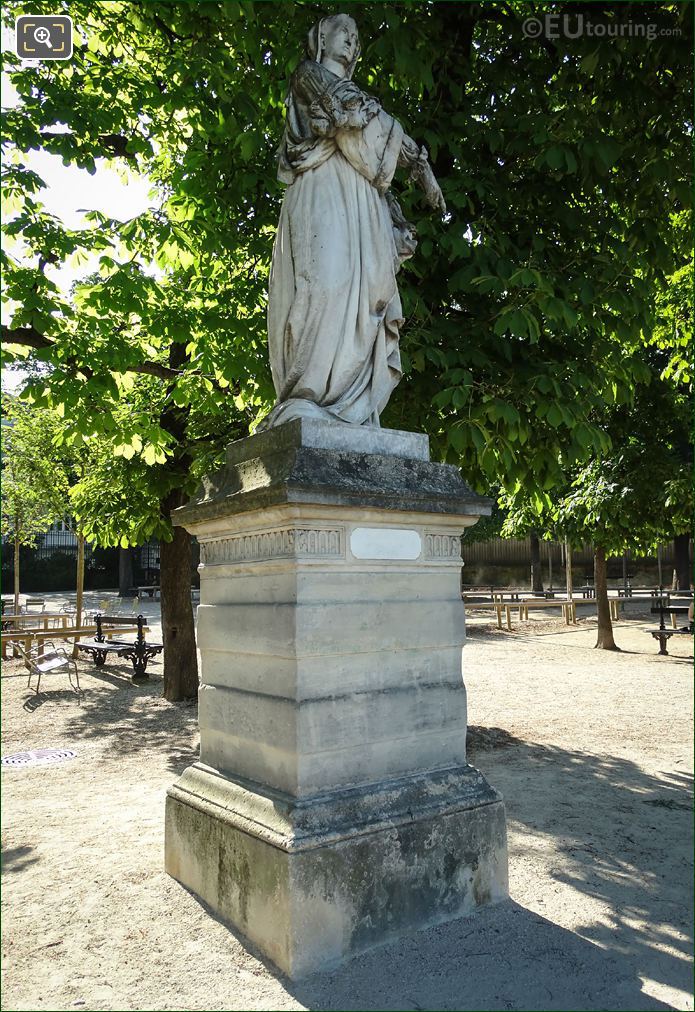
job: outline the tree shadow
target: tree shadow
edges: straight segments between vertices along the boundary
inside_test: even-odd
[[[75,701],[80,706],[84,694],[84,690],[66,689],[44,690],[43,689],[38,692],[33,691],[32,694],[27,696],[22,705],[23,709],[29,713],[36,712],[39,708],[47,703],[54,702],[62,702]]]
[[[536,878],[570,886],[578,904],[574,917],[579,926],[570,930],[511,900],[479,909],[474,915],[405,936],[356,957],[335,969],[291,982],[233,926],[226,926],[304,1008],[316,1010],[455,1010],[459,1012],[478,1010],[655,1010],[680,1008],[653,997],[643,989],[643,978],[689,994],[692,984],[690,886],[691,776],[677,772],[647,773],[631,760],[527,742],[502,728],[471,726],[467,740],[471,758],[505,794],[512,841],[512,862],[539,862],[538,837],[552,838],[550,870],[536,872]],[[664,846],[673,849],[673,840],[680,840],[682,865],[670,863],[679,879],[665,884]],[[595,900],[610,912],[611,923],[598,920]],[[651,826],[653,839],[639,838]],[[220,920],[206,904],[200,904],[213,918]]]
[[[0,866],[2,874],[20,872],[39,861],[39,857],[29,857],[35,848],[28,846],[21,846],[8,848],[3,845]]]
[[[693,777],[677,770],[649,773],[632,760],[618,756],[592,753],[523,741],[500,728],[473,727],[469,728],[469,761],[478,766],[505,797],[508,819],[517,848],[515,857],[538,861],[540,840],[548,839],[558,860],[548,859],[550,880],[573,889],[590,902],[576,909],[597,910],[596,902],[610,912],[610,924],[587,913],[575,929],[583,938],[620,957],[641,975],[690,994],[692,983],[692,847]]]
[[[503,637],[510,638],[516,642],[533,644],[546,637],[569,636],[581,630],[596,630],[595,625],[584,624],[581,620],[577,625],[567,626],[563,623],[558,622],[557,628],[548,629],[546,622],[538,623],[543,628],[528,628],[529,623],[515,624],[510,631],[505,627],[499,630],[494,622],[483,625],[466,624],[466,638],[474,642],[495,641],[499,643]],[[632,650],[621,647],[618,641],[618,650],[604,652],[612,656],[637,656],[648,662],[660,664],[693,665],[693,655],[684,656],[671,653],[660,655],[653,639],[648,639],[645,632],[645,650]],[[567,647],[581,651],[601,654],[591,642],[563,643],[563,648]],[[620,625],[615,630],[619,642]]]
[[[177,751],[172,750],[170,754],[167,758],[167,767],[177,776],[182,774],[186,768],[196,762],[200,756],[200,747],[197,745],[185,748],[182,748]]]
[[[486,1010],[594,1010],[621,1009],[637,1012],[644,1010],[672,1010],[676,1008],[644,993],[639,975],[620,957],[510,900],[478,909],[473,915],[410,934],[357,956],[333,970],[316,973],[296,981],[289,980],[230,924],[224,925],[281,983],[283,988],[307,1009],[365,1012],[372,1010],[479,1012]],[[201,902],[207,913],[219,922],[214,912]]]
[[[111,756],[132,756],[139,751],[158,752],[164,757],[169,769],[176,775],[198,758],[198,748],[191,743],[191,739],[198,731],[196,702],[170,703],[162,698],[161,664],[149,671],[149,681],[132,683],[132,667],[129,663],[88,669],[89,676],[98,684],[90,686],[89,679],[84,678],[85,691],[80,712],[71,716],[66,723],[66,734],[76,740],[98,740]]]
[[[234,925],[224,920],[192,891],[180,885],[211,919],[224,926],[265,968],[302,1007],[323,1012],[402,1012],[412,1009],[422,1012],[471,1012],[505,1010],[536,1012],[620,1009],[636,1012],[677,1008],[643,993],[640,978],[618,953],[612,953],[510,900],[475,910],[474,914],[405,935],[352,957],[334,968],[293,981],[284,975],[270,959]]]

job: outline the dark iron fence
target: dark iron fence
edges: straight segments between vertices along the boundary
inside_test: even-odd
[[[34,548],[21,546],[20,551],[20,579],[22,592],[69,590],[75,586],[76,576],[77,548],[76,538],[66,525],[56,524],[51,530],[38,537]],[[119,587],[119,548],[99,548],[85,544],[85,590],[114,589]],[[154,540],[132,549],[132,582],[134,586],[160,584],[160,550],[158,541]],[[1,555],[2,569],[1,577],[4,592],[11,592],[14,578],[14,546],[3,538]],[[191,582],[198,585],[199,546],[193,538],[191,558]]]
[[[530,539],[505,539],[497,537],[486,541],[467,542],[465,535],[462,541],[463,585],[525,585],[530,578],[531,550]],[[68,590],[75,582],[77,549],[75,535],[63,525],[55,525],[54,529],[39,537],[35,548],[22,548],[20,554],[22,591]],[[119,550],[95,548],[85,545],[85,588],[89,590],[116,588],[119,584]],[[619,582],[627,576],[635,585],[660,582],[658,557],[608,559],[608,579]],[[133,550],[133,582],[135,586],[159,583],[159,543],[152,541]],[[544,586],[564,586],[564,545],[540,540],[540,573]],[[577,587],[592,578],[593,556],[592,546],[588,543],[572,552],[574,582]],[[11,588],[13,580],[13,545],[2,542],[2,582],[5,589]],[[670,585],[674,560],[673,543],[669,542],[661,548],[661,581]],[[192,582],[197,583],[198,546],[194,539],[192,558]]]
[[[510,539],[496,538],[485,541],[467,543],[464,535],[462,546],[463,561],[470,564],[482,564],[496,566],[513,566],[519,564],[529,564],[531,555],[531,546],[530,539]],[[564,546],[560,543],[540,540],[540,553],[542,562],[546,563],[550,555],[554,565],[564,565]],[[587,542],[579,549],[572,549],[573,565],[589,567],[593,566],[593,547]],[[661,554],[662,566],[673,565],[673,544],[670,542],[662,547]],[[656,563],[657,555],[646,557],[642,560],[634,560],[634,566],[643,561]]]
[[[20,582],[22,593],[72,590],[76,584],[77,548],[73,538],[58,538],[54,544],[42,544],[34,548],[20,546]],[[85,590],[113,588],[118,582],[118,550],[94,548],[85,546]],[[2,564],[1,576],[3,592],[11,592],[14,580],[14,546],[3,541],[1,558]]]

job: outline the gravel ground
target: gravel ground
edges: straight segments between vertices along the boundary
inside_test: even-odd
[[[3,1008],[10,1010],[276,1010],[293,1009],[418,1010],[692,1009],[692,641],[674,636],[668,657],[660,657],[644,628],[654,622],[633,612],[615,628],[620,654],[592,650],[596,625],[586,616],[575,629],[543,617],[501,633],[480,617],[471,620],[464,667],[469,696],[469,758],[505,796],[508,816],[511,900],[358,957],[336,971],[293,983],[284,979],[163,871],[163,806],[166,787],[197,755],[196,708],[161,700],[161,663],[153,663],[151,683],[134,687],[126,677],[129,668],[110,663],[100,672],[81,662],[82,699],[68,690],[64,675],[47,678],[39,696],[27,689],[19,662],[5,663],[2,675],[3,754],[48,747],[75,749],[76,758],[52,767],[3,770]],[[157,605],[143,606],[155,630]]]

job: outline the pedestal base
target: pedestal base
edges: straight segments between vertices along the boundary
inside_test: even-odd
[[[502,799],[466,761],[466,694],[462,674],[465,616],[460,592],[461,536],[491,505],[470,490],[455,467],[430,462],[426,436],[298,419],[228,446],[225,467],[205,480],[190,504],[174,512],[172,521],[195,533],[201,547],[201,597],[197,627],[201,661],[200,707],[201,759],[170,789],[167,801],[166,870],[234,924],[289,976],[305,975],[407,932],[452,919],[507,894],[505,827]]]
[[[336,965],[345,958],[410,932],[464,915],[478,905],[503,899],[508,894],[505,816],[501,797],[472,766],[439,770],[303,799],[236,782],[199,763],[189,768],[168,792],[166,811],[166,871],[203,899],[220,917],[231,922],[283,971],[294,978]]]

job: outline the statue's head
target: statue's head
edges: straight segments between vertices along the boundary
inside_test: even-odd
[[[319,63],[327,58],[344,65],[347,77],[351,78],[360,53],[360,45],[356,22],[347,14],[336,14],[324,18],[312,27],[309,33],[307,43],[307,51],[309,58]]]

